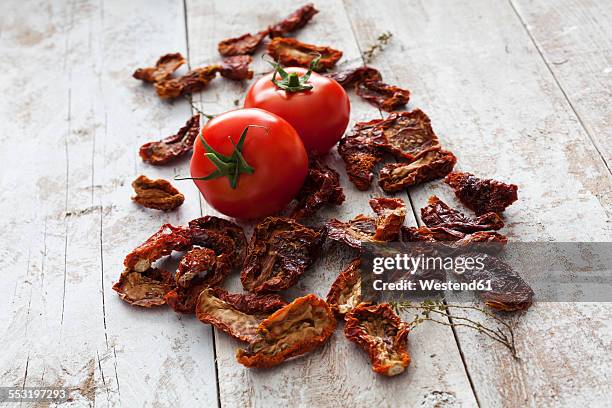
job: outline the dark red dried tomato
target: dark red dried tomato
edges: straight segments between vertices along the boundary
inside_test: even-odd
[[[338,147],[338,151],[346,166],[346,171],[350,181],[360,190],[364,191],[369,189],[373,178],[373,171],[375,167],[383,158],[383,154],[380,148],[376,147],[372,141],[372,133],[377,125],[382,121],[381,119],[368,122],[362,122],[356,123],[351,134],[340,140]]]
[[[119,295],[121,299],[135,306],[148,307],[159,306],[165,304],[165,295],[174,288],[174,279],[171,273],[164,270],[154,268],[150,268],[141,272],[127,268],[121,275],[119,281],[114,284],[113,288]]]
[[[221,55],[226,57],[240,55],[253,54],[268,34],[268,30],[264,30],[253,35],[249,33],[236,38],[227,39],[222,41],[218,44],[218,50]]]
[[[414,185],[440,178],[451,172],[456,162],[456,157],[450,152],[438,148],[434,148],[424,152],[413,162],[388,163],[381,169],[379,177],[379,183],[383,190],[388,193],[400,191]]]
[[[373,371],[386,376],[393,376],[403,373],[410,362],[410,357],[407,350],[407,338],[409,330],[408,324],[401,321],[400,317],[396,315],[388,304],[371,305],[361,305],[351,310],[345,317],[345,326],[344,331],[346,338],[359,345],[370,356]]]
[[[145,272],[151,267],[152,263],[164,256],[170,255],[172,251],[184,251],[190,248],[191,242],[188,229],[181,227],[175,227],[169,224],[164,224],[160,229],[143,243],[127,255],[124,261],[125,269],[134,270],[138,272]]]
[[[238,81],[253,78],[253,71],[249,70],[249,66],[252,61],[252,57],[248,55],[239,55],[226,58],[225,57],[219,66],[219,72],[222,77],[232,80]]]
[[[325,76],[326,76],[335,80],[341,85],[345,87],[361,82],[365,80],[382,81],[382,76],[378,70],[374,68],[367,66],[364,66],[356,68],[337,72],[326,73]]]
[[[398,239],[399,235],[400,229],[404,222],[406,214],[406,206],[403,200],[398,198],[377,197],[370,200],[369,203],[372,208],[377,215],[376,222],[376,231],[372,239],[382,241],[393,241]]]
[[[200,116],[196,114],[188,120],[184,126],[180,128],[177,134],[169,136],[159,141],[146,143],[140,147],[139,154],[143,161],[153,165],[160,165],[165,164],[185,154],[191,150],[194,142],[199,133],[200,127]]]
[[[304,226],[289,218],[275,217],[268,217],[256,226],[248,248],[241,276],[241,281],[245,290],[255,293],[284,290],[294,285],[306,269],[312,265],[318,254],[325,237],[324,231],[318,231]]]
[[[214,216],[206,216],[189,221],[189,231],[191,239],[194,245],[213,249],[218,256],[222,256],[234,267],[241,266],[244,259],[247,244],[246,237],[242,228],[238,225],[230,221]]]
[[[271,39],[272,38],[283,36],[298,29],[303,28],[312,18],[319,11],[310,3],[303,6],[278,23],[269,27],[268,31]]]
[[[170,183],[163,179],[152,180],[142,174],[135,180],[131,183],[136,195],[132,197],[132,200],[145,207],[165,211],[171,211],[179,207],[184,201],[185,197]]]
[[[504,226],[504,222],[498,214],[491,212],[482,215],[474,219],[468,217],[461,212],[450,207],[436,196],[429,197],[428,206],[421,208],[421,220],[429,227],[443,227],[467,233],[489,230],[499,230]]]
[[[447,175],[444,181],[454,190],[457,197],[463,204],[474,211],[478,216],[490,212],[501,213],[510,205],[518,199],[517,193],[518,187],[513,184],[508,184],[498,181],[490,179],[481,179],[470,173],[460,172],[454,172]]]
[[[185,63],[184,57],[179,53],[172,53],[161,56],[156,63],[154,67],[140,68],[133,73],[133,77],[147,82],[154,83],[163,81],[169,78],[173,72]]]
[[[356,94],[381,109],[389,112],[404,106],[408,103],[410,96],[410,91],[375,80],[365,80],[357,83]]]
[[[298,203],[292,213],[291,217],[298,220],[312,216],[321,208],[327,204],[341,205],[345,199],[343,191],[339,181],[339,176],[337,172],[324,164],[319,158],[312,156],[309,161],[309,172],[300,191],[296,197]]]
[[[209,82],[215,78],[217,73],[220,69],[219,65],[212,65],[210,66],[195,68],[184,75],[177,78],[168,79],[161,81],[155,83],[156,92],[161,99],[173,99],[187,94],[191,94],[203,90]]]
[[[374,242],[373,237],[376,231],[376,220],[372,218],[363,215],[359,215],[347,222],[343,222],[333,218],[326,223],[327,235],[329,239],[340,242],[357,249],[361,249],[363,242]]]
[[[337,323],[332,310],[326,302],[312,294],[298,298],[288,305],[278,310],[261,322],[258,328],[256,337],[246,349],[239,349],[236,356],[239,363],[249,367],[255,367],[264,368],[276,366],[289,358],[301,355],[313,350],[326,342],[335,330]]]
[[[462,232],[443,227],[401,227],[401,233],[402,241],[407,242],[429,242],[452,241],[457,241],[464,238],[466,234]]]
[[[267,45],[267,53],[276,61],[284,66],[295,66],[307,68],[310,67],[312,61],[320,55],[320,58],[314,70],[320,72],[333,68],[337,62],[342,56],[342,52],[326,46],[318,46],[301,42],[293,38],[276,37]]]
[[[327,296],[327,302],[337,316],[343,316],[352,309],[357,306],[362,302],[361,287],[360,264],[361,264],[360,257],[352,261],[338,276],[333,283]]]

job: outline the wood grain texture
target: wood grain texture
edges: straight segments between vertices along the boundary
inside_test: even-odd
[[[179,224],[199,215],[198,192],[191,184],[180,186],[188,201],[176,213],[166,214],[140,208],[130,201],[132,180],[139,174],[169,178],[186,168],[185,161],[158,170],[142,163],[137,154],[140,144],[175,132],[191,115],[187,102],[162,103],[151,88],[130,77],[135,67],[152,64],[162,52],[186,50],[183,5],[172,1],[154,2],[89,1],[37,2],[2,2],[1,46],[4,96],[0,104],[3,170],[2,181],[2,206],[3,249],[1,295],[2,352],[0,356],[0,384],[22,386],[51,385],[73,388],[74,406],[186,406],[217,400],[211,330],[192,318],[179,318],[167,309],[141,310],[123,303],[110,288],[122,270],[123,256],[157,229],[163,221]]]
[[[409,350],[412,356],[411,366],[406,374],[393,379],[383,378],[372,372],[369,361],[363,352],[345,339],[342,330],[344,326],[340,325],[332,338],[323,348],[269,370],[248,369],[236,363],[235,350],[243,345],[222,333],[215,331],[219,385],[221,405],[230,407],[245,406],[263,407],[290,404],[294,406],[419,406],[429,407],[449,405],[470,407],[476,405],[451,329],[441,326],[422,326],[409,336]],[[187,1],[190,59],[193,66],[213,61],[217,55],[217,43],[222,39],[256,31],[282,18],[297,5],[287,0],[275,2],[263,10],[260,3],[247,3],[233,0],[209,2]],[[314,3],[320,12],[307,27],[295,34],[301,40],[323,45],[330,45],[343,51],[344,66],[357,66],[363,63],[342,3],[338,1],[320,1]],[[295,287],[285,293],[289,299],[309,293],[325,296],[335,277],[356,254],[334,244],[328,244],[324,257],[311,268]],[[366,193],[357,191],[347,179],[343,163],[335,151],[324,159],[330,165],[338,170],[347,199],[344,205],[321,212],[311,223],[320,225],[330,217],[346,220],[360,213],[371,214],[367,199],[383,194],[378,188]],[[216,81],[196,98],[199,108],[207,112],[215,113],[224,111],[242,103],[248,84],[241,85],[224,81]],[[380,117],[380,112],[351,94],[352,122]],[[256,78],[271,70],[258,53],[254,59]],[[235,278],[228,286],[233,291],[242,291],[241,283]],[[213,210],[203,202],[203,214],[214,214]],[[409,224],[416,223],[409,209]]]
[[[414,92],[411,107],[421,107],[428,113],[443,143],[459,157],[458,169],[509,181],[519,184],[519,201],[505,212],[509,239],[520,241],[610,241],[611,178],[606,167],[545,64],[509,4],[492,6],[492,2],[389,2],[386,7],[368,8],[367,2],[346,0],[346,5],[360,45],[371,43],[380,30],[387,29],[395,34],[393,44],[372,63],[383,70],[384,76],[410,88]],[[481,406],[605,406],[610,391],[609,374],[612,335],[609,324],[612,308],[607,304],[554,304],[535,304],[525,315],[508,317],[515,327],[521,360],[514,361],[504,349],[473,332],[457,329],[459,342]],[[409,190],[416,208],[424,206],[429,195],[436,194],[452,205],[460,207],[450,190],[441,183],[432,183]]]

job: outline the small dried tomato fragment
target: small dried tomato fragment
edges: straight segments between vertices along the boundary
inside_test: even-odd
[[[313,60],[320,55],[320,58],[314,70],[320,72],[333,68],[337,62],[342,56],[342,52],[326,46],[318,46],[301,42],[293,38],[276,37],[267,45],[267,53],[275,60],[284,66],[295,66],[308,68]]]
[[[402,227],[401,232],[402,242],[431,242],[458,241],[464,238],[466,234],[462,232],[443,227]]]
[[[273,312],[287,305],[287,302],[277,295],[239,294],[231,294],[219,287],[203,289],[197,300],[195,311],[197,318],[204,323],[210,324],[218,329],[239,340],[246,342],[251,342],[255,340],[259,324]]]
[[[188,229],[181,227],[175,227],[169,224],[164,224],[159,230],[126,256],[124,263],[126,269],[140,272],[144,272],[148,270],[154,262],[162,257],[169,255],[174,251],[184,251],[190,248],[191,241]]]
[[[337,172],[323,163],[318,157],[310,157],[308,174],[301,189],[296,197],[298,203],[292,213],[291,217],[297,220],[309,217],[313,215],[321,208],[327,204],[341,205],[345,199],[343,191],[339,181],[339,176]]]
[[[224,58],[219,66],[219,72],[222,77],[232,80],[238,81],[253,78],[253,71],[249,70],[249,66],[252,61],[252,57],[248,55],[238,55]]]
[[[188,225],[191,239],[194,245],[213,249],[217,255],[225,258],[234,266],[241,266],[244,259],[247,244],[246,237],[242,228],[238,225],[228,220],[213,216],[206,216],[190,221]]]
[[[372,208],[377,215],[376,222],[376,231],[372,239],[382,241],[389,241],[398,240],[400,229],[404,222],[406,214],[406,206],[403,200],[398,198],[377,197],[370,200],[369,203]]]
[[[336,72],[327,73],[326,76],[335,80],[343,87],[348,87],[353,84],[361,82],[365,80],[382,81],[382,76],[378,70],[374,68],[367,66],[363,66],[357,68]]]
[[[159,58],[154,67],[140,68],[133,73],[134,78],[142,80],[146,82],[155,83],[163,81],[169,78],[173,72],[185,63],[184,57],[179,53],[171,53],[162,56]]]
[[[241,281],[245,290],[255,293],[284,290],[294,285],[306,269],[311,266],[318,255],[321,246],[325,238],[324,230],[315,230],[304,226],[289,218],[277,217],[267,217],[255,227],[247,252],[241,276]]]
[[[378,123],[382,121],[381,119],[368,122],[362,122],[356,123],[351,134],[341,139],[338,146],[338,151],[344,162],[346,167],[346,171],[350,181],[360,190],[364,191],[369,189],[373,178],[373,171],[375,167],[383,158],[383,153],[380,148],[376,147],[372,141],[372,133]]]
[[[269,27],[268,31],[271,39],[272,38],[283,36],[298,29],[303,28],[319,11],[310,3],[309,3],[296,10],[286,18],[280,22]]]
[[[379,177],[379,184],[385,192],[389,193],[400,191],[411,186],[443,177],[451,172],[456,162],[456,157],[450,152],[438,148],[434,148],[422,153],[415,161],[411,162],[390,163],[386,165],[381,169]]]
[[[408,324],[401,321],[400,317],[396,315],[388,304],[371,305],[361,305],[351,310],[345,317],[345,325],[344,332],[347,339],[359,345],[369,356],[372,363],[372,369],[377,373],[387,376],[393,376],[403,373],[410,362],[410,357],[407,350],[407,338],[409,331]]]
[[[156,92],[161,99],[173,99],[187,94],[191,94],[203,90],[209,82],[215,78],[217,73],[220,69],[219,65],[212,65],[193,69],[184,75],[177,78],[168,79],[155,83]]]
[[[288,305],[278,310],[261,322],[257,331],[257,336],[246,349],[239,349],[236,355],[238,362],[248,367],[266,368],[275,366],[290,358],[308,353],[326,342],[335,330],[337,323],[332,310],[326,302],[312,294],[298,298]]]
[[[373,238],[376,231],[376,220],[361,214],[346,223],[333,218],[326,223],[327,235],[329,239],[340,242],[357,249],[361,249],[363,242],[376,242]]]
[[[490,212],[501,213],[510,205],[518,199],[517,193],[518,187],[513,184],[507,184],[496,180],[488,179],[481,179],[470,173],[462,172],[454,172],[447,175],[444,181],[454,190],[457,197],[463,204],[474,211],[478,216]]]
[[[153,165],[163,165],[185,154],[191,150],[194,142],[200,130],[200,116],[196,114],[188,120],[184,126],[174,135],[169,136],[159,141],[146,143],[140,147],[139,154],[143,161]]]
[[[113,288],[119,295],[121,299],[135,306],[148,307],[159,306],[165,304],[165,295],[174,288],[174,279],[171,273],[164,270],[154,268],[150,268],[141,272],[127,268],[121,275],[119,281],[114,284]]]
[[[504,226],[504,222],[498,214],[493,212],[486,213],[474,219],[468,217],[461,212],[450,207],[436,196],[434,195],[428,198],[428,206],[421,208],[421,220],[429,227],[443,227],[467,233],[490,230],[499,230]]]
[[[352,309],[359,305],[362,301],[360,268],[361,260],[358,258],[352,261],[338,276],[333,283],[327,295],[327,302],[336,315],[343,316]]]
[[[131,199],[144,207],[166,211],[171,211],[179,207],[184,201],[185,197],[170,183],[163,179],[152,180],[145,176],[141,175],[131,183],[136,195]]]
[[[358,83],[356,89],[357,95],[383,110],[390,112],[407,104],[410,97],[410,91],[375,80],[365,80]]]
[[[240,55],[253,54],[268,34],[268,30],[267,30],[256,33],[255,35],[248,33],[236,38],[226,39],[218,43],[218,50],[221,55],[226,57]]]

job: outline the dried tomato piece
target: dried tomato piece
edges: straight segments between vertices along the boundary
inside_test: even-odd
[[[163,81],[169,78],[172,73],[185,63],[184,57],[179,53],[171,53],[162,56],[159,58],[154,67],[140,68],[133,73],[133,77],[147,82],[154,83]]]
[[[248,55],[237,55],[232,57],[224,58],[219,67],[219,72],[222,77],[232,80],[238,81],[253,78],[253,71],[249,70],[249,66],[252,61],[252,57]]]
[[[386,165],[381,169],[379,177],[379,183],[383,190],[388,193],[400,191],[414,185],[440,178],[451,172],[456,162],[456,157],[450,152],[436,148],[426,151],[413,162],[390,163]]]
[[[489,230],[499,230],[504,226],[504,222],[498,214],[491,212],[482,215],[474,219],[468,217],[461,212],[450,207],[436,196],[434,195],[428,198],[428,206],[421,208],[421,218],[428,227],[444,227],[467,233]]]
[[[218,256],[225,256],[233,266],[241,266],[245,255],[247,245],[247,241],[242,227],[228,220],[213,216],[206,216],[190,221],[188,225],[191,239],[194,245],[209,248],[215,251]]]
[[[452,241],[458,241],[464,238],[466,234],[462,232],[443,227],[402,227],[401,232],[402,242],[429,242]]]
[[[351,310],[345,317],[345,325],[344,332],[347,339],[358,344],[370,357],[374,371],[385,376],[393,376],[403,373],[410,362],[410,357],[407,350],[407,338],[409,330],[408,324],[401,321],[400,317],[396,315],[388,304],[371,305],[361,305]]]
[[[412,161],[425,151],[440,146],[438,138],[432,128],[429,117],[422,110],[417,109],[407,112],[391,113],[386,119],[378,123],[372,134],[371,140],[376,145],[400,158],[404,158]]]
[[[518,199],[517,193],[518,187],[513,184],[508,184],[498,181],[490,179],[481,179],[470,173],[462,172],[454,172],[447,175],[444,181],[454,190],[457,197],[463,204],[474,211],[478,216],[490,212],[501,213],[510,205]]]
[[[358,83],[356,89],[357,95],[383,110],[390,112],[407,104],[410,97],[410,91],[375,80],[365,80]]]
[[[304,226],[289,218],[275,217],[268,217],[255,227],[247,252],[241,276],[241,281],[245,290],[256,293],[284,290],[294,285],[306,269],[312,265],[318,254],[325,237],[324,231],[318,231]]]
[[[197,300],[200,293],[205,289],[209,287],[220,285],[227,276],[231,270],[229,265],[224,258],[216,256],[213,250],[206,248],[194,248],[187,252],[181,260],[175,277],[176,283],[176,288],[165,295],[166,302],[176,311],[182,313],[194,313]]]
[[[149,142],[141,146],[139,153],[143,161],[153,165],[160,165],[165,164],[185,154],[191,150],[194,142],[200,130],[200,116],[196,114],[188,120],[184,126],[174,135],[169,136],[159,141],[153,142]]]
[[[188,94],[198,92],[204,89],[209,82],[215,78],[217,73],[220,69],[220,65],[212,65],[193,69],[184,75],[177,78],[168,79],[155,83],[156,92],[161,99],[173,99]]]
[[[326,342],[336,328],[337,322],[328,303],[312,294],[302,297],[298,298],[288,305],[277,311],[261,322],[257,331],[257,336],[246,349],[239,349],[236,355],[238,362],[248,367],[259,367],[263,368],[275,366],[290,358],[305,354]]]
[[[367,242],[377,242],[372,238],[376,232],[376,220],[361,214],[346,223],[333,218],[326,223],[327,233],[328,238],[345,244],[351,247],[359,249],[362,247],[362,243]]]
[[[298,203],[292,213],[291,217],[298,220],[304,218],[312,216],[321,208],[327,204],[341,205],[345,199],[343,191],[339,181],[339,176],[337,172],[324,164],[318,157],[310,157],[308,174],[301,189],[296,197]]]
[[[197,318],[204,323],[212,324],[218,329],[239,340],[246,342],[251,342],[255,340],[259,324],[273,312],[288,304],[278,295],[238,294],[231,294],[219,287],[203,289],[197,300],[195,311]]]
[[[150,268],[141,272],[135,270],[127,269],[121,274],[119,281],[114,284],[113,288],[119,295],[121,299],[135,306],[148,307],[159,306],[165,303],[165,295],[174,288],[174,279],[171,273],[164,270],[154,268]]]
[[[326,76],[335,80],[344,87],[347,87],[351,85],[365,80],[382,81],[382,76],[378,70],[374,68],[367,66],[364,66],[356,68],[337,72],[326,73],[325,76]]]
[[[342,316],[357,306],[362,302],[360,268],[361,260],[358,258],[352,261],[338,276],[333,283],[327,296],[327,302],[337,316]]]
[[[369,189],[373,178],[373,171],[375,167],[383,158],[383,153],[380,148],[376,147],[372,141],[372,133],[376,125],[382,121],[381,119],[368,122],[360,122],[355,125],[351,134],[340,140],[338,147],[338,151],[344,162],[346,167],[346,171],[350,181],[360,190],[364,191]]]
[[[184,201],[185,197],[170,183],[163,179],[152,180],[145,176],[141,175],[131,183],[136,195],[131,199],[144,207],[166,211],[171,211],[179,207]]]
[[[145,272],[151,267],[152,263],[164,256],[170,255],[174,251],[184,251],[190,248],[191,242],[189,230],[182,227],[175,227],[169,224],[164,224],[160,229],[143,243],[126,256],[124,263],[127,270],[133,270],[137,272]]]
[[[404,222],[406,214],[406,205],[402,199],[396,198],[377,197],[370,200],[369,203],[372,208],[377,215],[376,224],[376,231],[372,239],[382,241],[389,241],[398,240],[400,229]]]
[[[270,38],[279,37],[304,27],[319,11],[310,3],[303,6],[291,14],[286,18],[280,22],[268,28]]]
[[[342,56],[342,52],[326,46],[318,46],[301,42],[293,38],[276,37],[267,45],[267,52],[271,57],[282,65],[287,66],[310,67],[311,62],[320,55],[320,59],[314,70],[320,72],[333,68],[337,62]]]
[[[240,55],[253,54],[268,34],[268,30],[267,30],[256,33],[255,35],[248,33],[236,38],[226,39],[218,43],[218,50],[221,55],[226,57]]]

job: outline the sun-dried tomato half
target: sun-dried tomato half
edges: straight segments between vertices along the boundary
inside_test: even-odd
[[[373,171],[375,167],[383,158],[383,153],[380,148],[376,147],[372,141],[372,133],[376,125],[382,121],[381,119],[368,122],[360,122],[355,125],[351,134],[340,140],[338,147],[338,151],[344,162],[346,167],[346,171],[350,181],[360,190],[364,191],[369,189],[373,178]]]
[[[172,73],[185,63],[184,57],[179,53],[171,53],[162,56],[159,58],[154,67],[140,68],[133,73],[133,77],[147,82],[154,83],[163,81],[169,78]]]
[[[318,231],[304,226],[289,218],[275,217],[268,217],[255,227],[247,252],[241,276],[241,281],[245,290],[255,293],[284,290],[294,285],[306,269],[311,266],[318,254],[325,237],[323,229]]]
[[[411,162],[389,163],[382,168],[379,175],[379,184],[385,192],[389,193],[403,190],[411,186],[443,177],[451,172],[456,162],[456,157],[450,152],[438,148],[434,148],[424,152],[415,161]]]
[[[361,287],[360,265],[361,261],[358,257],[352,261],[338,276],[333,283],[327,296],[327,302],[337,316],[342,316],[357,306],[362,302]]]
[[[295,66],[308,68],[313,60],[320,55],[320,58],[314,70],[320,72],[333,68],[337,62],[342,56],[342,52],[326,46],[318,46],[301,42],[293,38],[276,37],[267,45],[267,53],[275,60],[284,66]]]
[[[443,227],[431,227],[431,228],[423,226],[424,227],[402,227],[401,232],[402,242],[431,242],[458,241],[464,238],[466,234],[462,232]]]
[[[227,39],[218,43],[218,50],[221,55],[226,57],[240,55],[253,54],[268,34],[268,29],[254,34],[248,33],[236,38]]]
[[[490,230],[499,230],[504,226],[504,222],[498,214],[491,212],[482,215],[476,218],[470,218],[461,212],[450,207],[436,196],[434,195],[428,198],[428,206],[421,208],[421,218],[428,227],[444,227],[467,233]]]
[[[127,270],[133,270],[137,272],[145,272],[151,267],[152,263],[165,256],[169,255],[174,251],[185,251],[191,247],[191,241],[188,229],[181,227],[175,227],[169,224],[164,224],[157,232],[150,237],[142,244],[136,248],[125,257],[124,264]]]
[[[119,295],[121,299],[135,306],[148,307],[159,306],[165,304],[165,295],[174,288],[174,279],[171,273],[164,270],[154,268],[150,268],[141,272],[135,270],[127,269],[121,274],[119,281],[114,284],[113,288]]]
[[[404,222],[406,214],[406,206],[403,200],[398,198],[377,197],[370,200],[369,203],[372,208],[377,215],[376,222],[376,231],[372,239],[382,241],[389,241],[398,240],[400,229]]]
[[[221,257],[217,257],[213,250],[206,248],[193,248],[185,254],[181,260],[175,277],[176,283],[176,288],[168,293],[165,298],[168,305],[178,312],[183,313],[194,313],[198,295],[206,288],[220,285],[227,276],[231,270],[229,264]]]
[[[212,65],[193,69],[184,75],[177,78],[168,79],[155,83],[156,92],[161,99],[173,99],[187,94],[191,94],[203,90],[210,81],[214,79],[221,66],[218,65]]]
[[[131,183],[136,195],[131,199],[144,207],[166,211],[171,211],[179,207],[184,201],[185,197],[170,183],[163,179],[152,180],[145,176],[141,175]]]
[[[232,80],[238,81],[253,78],[253,71],[249,70],[249,66],[252,61],[252,57],[248,55],[239,55],[225,58],[224,58],[219,67],[219,72],[222,77]]]
[[[339,181],[339,176],[337,172],[323,163],[318,157],[310,157],[308,174],[301,189],[296,197],[298,203],[292,213],[291,217],[298,220],[312,216],[321,208],[327,204],[341,205],[345,199],[343,191]]]
[[[141,146],[139,153],[143,161],[153,165],[163,165],[185,154],[191,150],[194,142],[200,130],[200,116],[196,114],[188,120],[184,126],[174,135],[169,136],[159,141],[149,142]]]
[[[258,367],[263,368],[275,366],[290,358],[305,354],[326,342],[335,330],[337,323],[332,310],[326,302],[312,294],[298,298],[288,305],[278,310],[261,322],[257,331],[257,336],[246,349],[239,349],[236,356],[239,363],[249,367]]]
[[[345,325],[344,332],[347,339],[359,345],[369,356],[372,363],[372,369],[377,373],[388,376],[393,376],[403,373],[410,362],[410,358],[407,348],[407,338],[409,331],[408,324],[401,321],[400,317],[396,315],[388,304],[371,305],[361,305],[351,310],[345,317]]]
[[[356,89],[356,93],[362,98],[381,109],[390,112],[404,106],[408,103],[410,96],[410,91],[375,80],[366,80],[358,82]]]
[[[457,197],[463,204],[474,211],[478,216],[490,212],[501,213],[510,205],[518,199],[517,193],[518,187],[513,184],[507,184],[496,180],[488,179],[481,179],[470,173],[462,172],[454,172],[447,175],[444,181],[454,190]]]
[[[354,84],[365,80],[382,81],[382,76],[378,70],[374,68],[367,66],[364,66],[356,68],[337,72],[326,73],[325,76],[326,76],[335,80],[344,87],[348,87]]]
[[[361,249],[363,242],[376,242],[373,238],[376,231],[376,220],[361,214],[346,223],[333,218],[326,223],[327,235],[329,239],[340,242],[357,249]]]
[[[269,27],[268,31],[271,38],[283,36],[298,29],[303,28],[312,18],[319,11],[310,3],[303,6],[278,23]]]
[[[271,294],[266,295],[250,294],[231,294],[219,287],[203,289],[197,300],[195,311],[197,318],[204,323],[210,324],[229,335],[237,339],[248,343],[255,340],[259,324],[273,312],[287,305],[287,303],[280,296]]]
[[[247,244],[246,237],[242,228],[238,225],[228,220],[213,216],[206,216],[190,221],[188,225],[191,239],[194,245],[213,249],[217,255],[225,257],[234,266],[241,266],[245,255]]]

